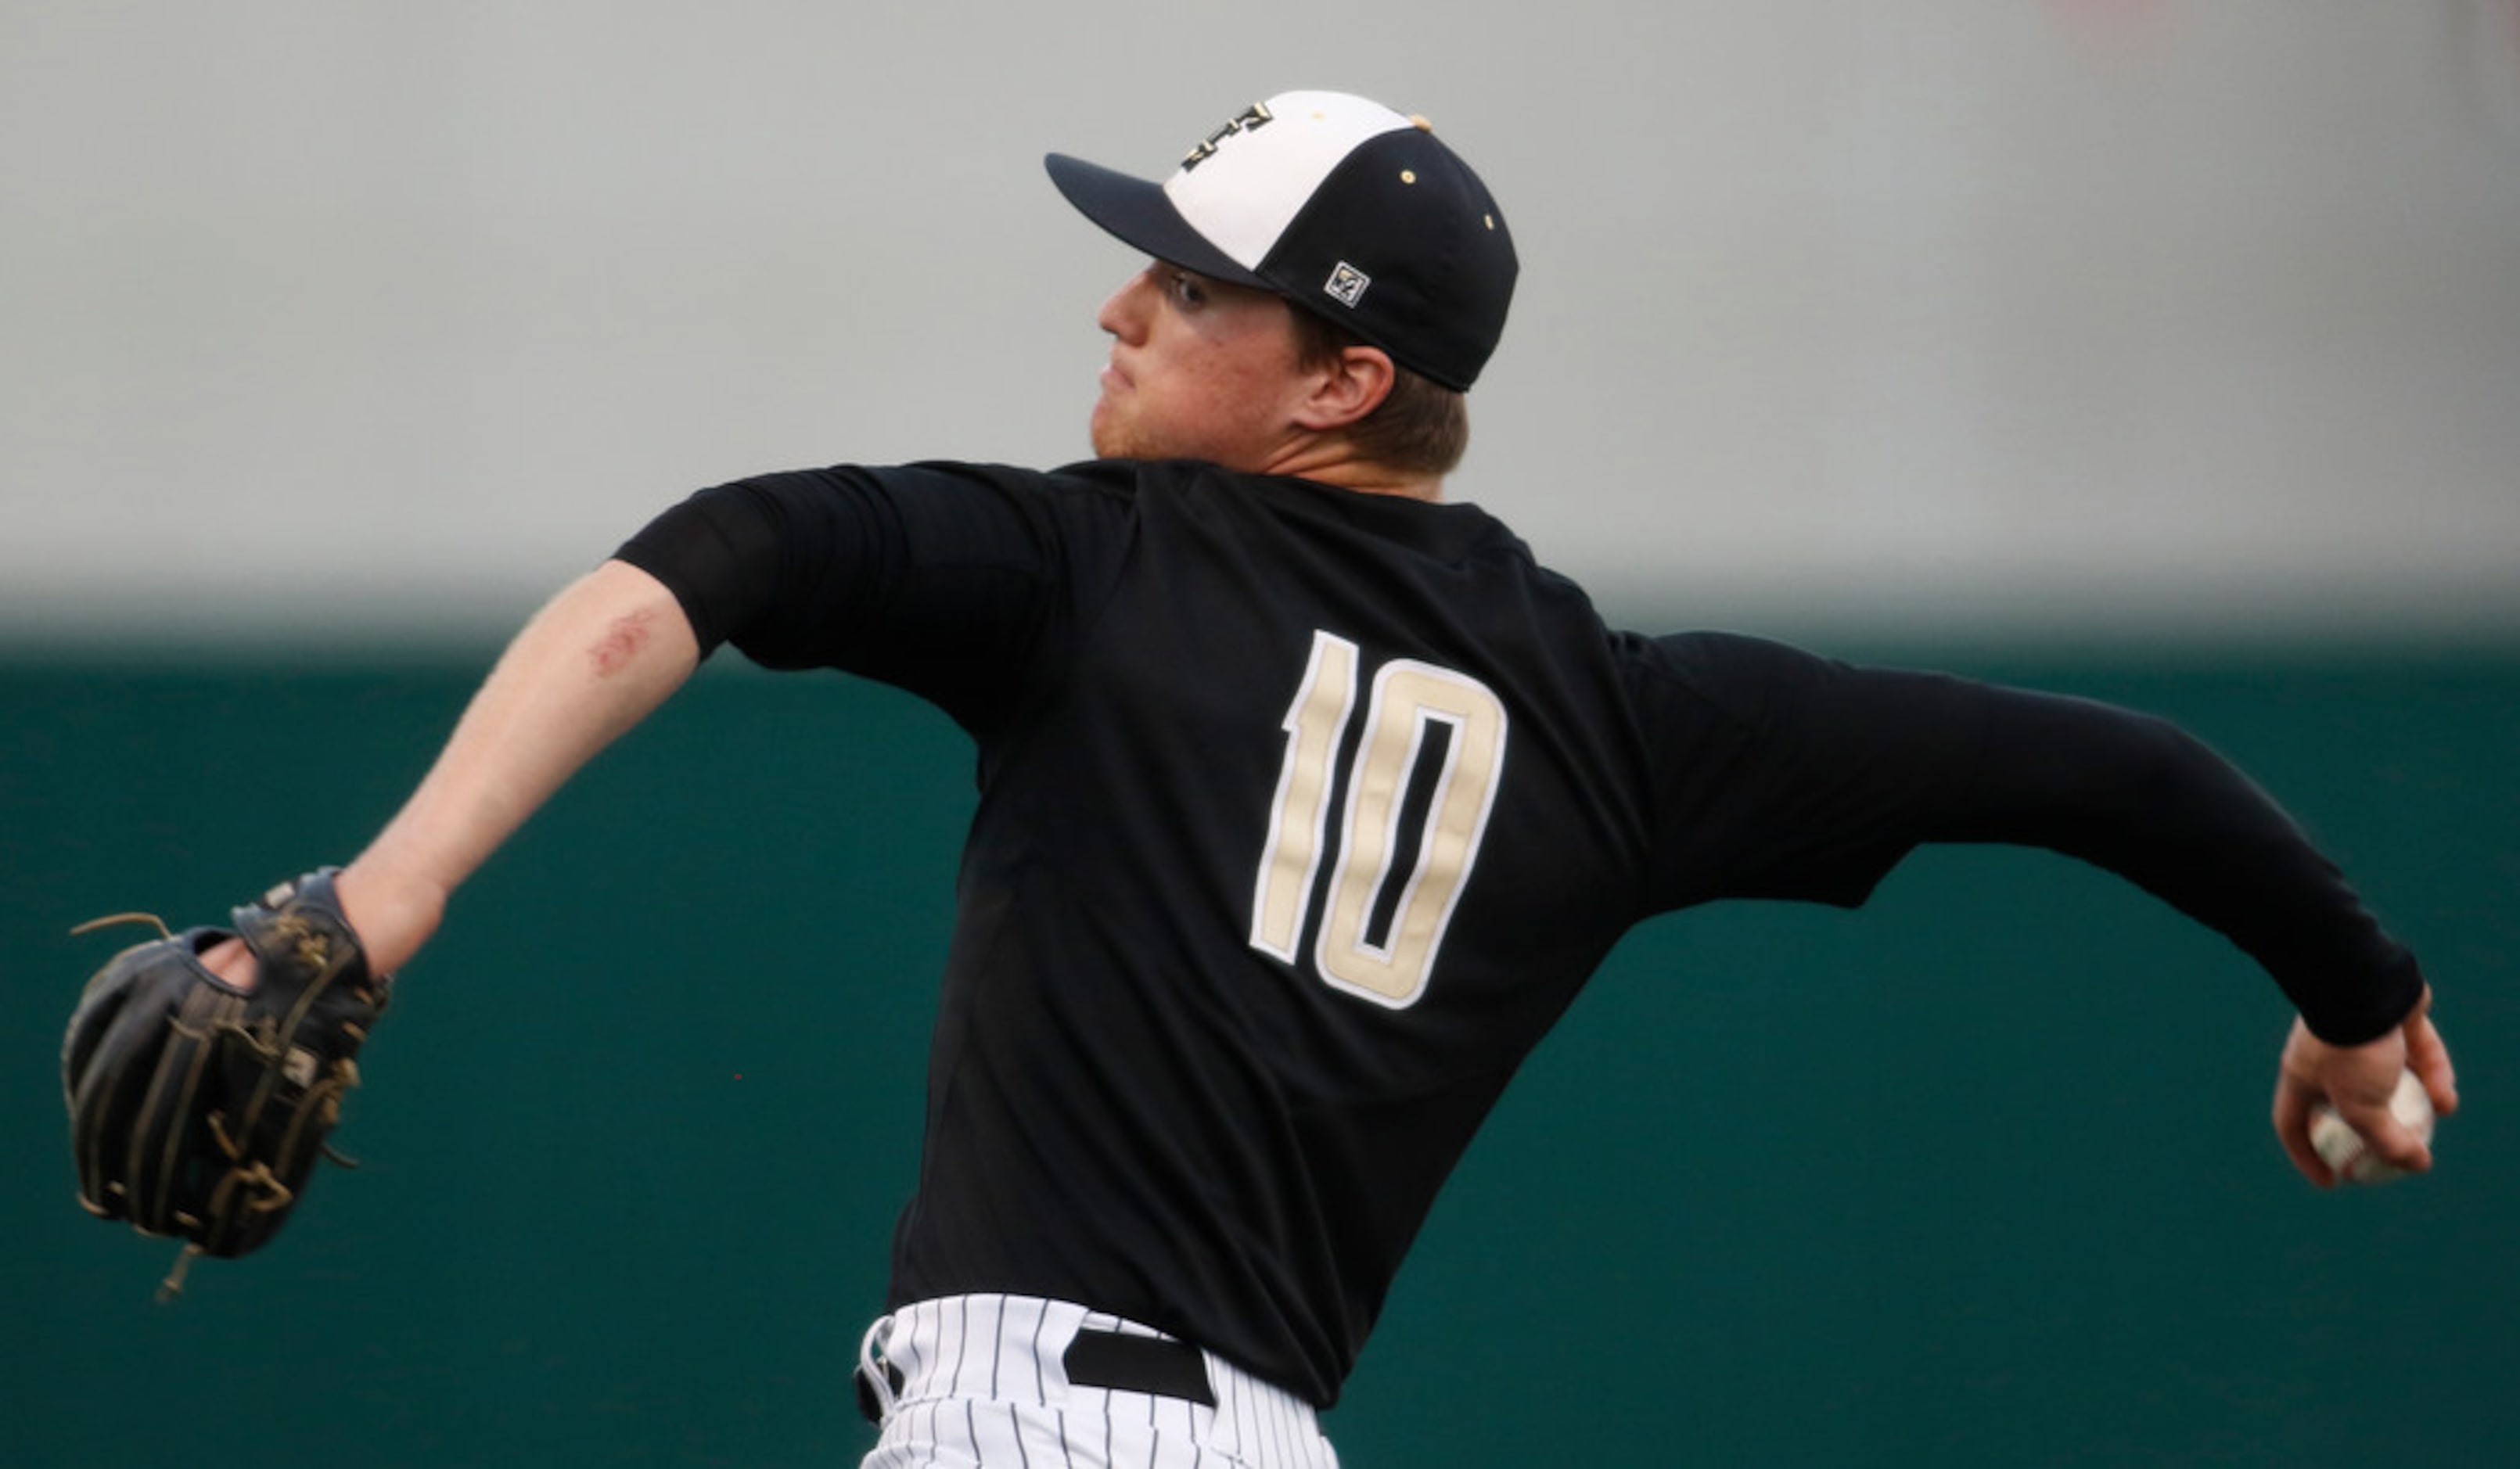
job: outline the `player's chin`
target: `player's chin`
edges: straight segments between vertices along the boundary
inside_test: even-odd
[[[1102,459],[1137,459],[1149,457],[1143,436],[1107,397],[1098,402],[1089,421],[1089,439],[1096,457]]]

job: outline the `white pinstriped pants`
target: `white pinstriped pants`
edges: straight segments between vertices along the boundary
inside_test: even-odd
[[[884,1364],[899,1374],[900,1387],[885,1407],[879,1438],[862,1469],[1336,1469],[1337,1459],[1309,1403],[1205,1353],[1207,1379],[1217,1401],[1213,1408],[1184,1399],[1070,1384],[1061,1358],[1080,1328],[1157,1338],[1153,1329],[1065,1302],[986,1293],[916,1303],[877,1322],[867,1335],[863,1365],[882,1381]]]

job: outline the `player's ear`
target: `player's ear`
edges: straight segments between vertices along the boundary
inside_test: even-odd
[[[1363,344],[1344,347],[1332,358],[1316,369],[1317,380],[1311,392],[1298,406],[1296,422],[1299,426],[1316,431],[1335,431],[1365,419],[1388,397],[1396,379],[1396,370],[1388,354],[1378,348]]]

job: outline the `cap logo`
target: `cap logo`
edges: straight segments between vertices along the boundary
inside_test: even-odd
[[[1180,166],[1184,170],[1193,169],[1216,152],[1222,141],[1237,134],[1261,127],[1275,119],[1265,103],[1255,103],[1207,136],[1187,155]]]
[[[1239,286],[1278,295],[1290,305],[1360,331],[1394,361],[1446,389],[1466,391],[1498,342],[1511,296],[1517,267],[1506,221],[1469,166],[1420,121],[1368,99],[1341,92],[1298,90],[1222,111],[1159,182],[1053,154],[1045,161],[1054,184],[1088,219],[1144,254]]]

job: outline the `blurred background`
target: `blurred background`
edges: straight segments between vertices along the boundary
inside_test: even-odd
[[[2520,886],[2520,0],[1972,0],[1364,5],[654,3],[0,3],[0,1218],[22,1243],[0,1274],[0,1456],[37,1466],[326,1454],[353,1464],[852,1464],[864,1444],[844,1383],[914,1157],[922,1053],[970,762],[945,722],[880,689],[712,664],[698,688],[598,764],[474,883],[381,1039],[343,1144],[371,1167],[332,1180],[281,1246],[153,1308],[158,1249],[74,1208],[53,1066],[76,980],[113,946],[67,927],[133,906],[203,922],[280,874],[356,851],[418,776],[503,637],[546,596],[688,490],[753,471],[846,460],[1078,458],[1103,348],[1094,309],[1137,262],[1060,204],[1039,168],[1052,149],[1153,175],[1244,103],[1294,86],[1357,90],[1431,118],[1506,202],[1525,274],[1453,495],[1495,509],[1626,626],[1719,626],[2141,704],[2197,729],[2291,805],[2435,973],[2473,1106],[2444,1134],[2444,1173],[2405,1187],[2322,1198],[2291,1179],[2263,1129],[2281,1002],[2226,947],[2083,868],[2026,853],[1922,853],[1859,915],[1751,907],[1665,918],[1639,933],[1527,1072],[1439,1210],[1332,1428],[1348,1463],[2495,1463],[2515,1440],[2512,1125],[2498,1114],[2520,1025],[2507,986]]]

